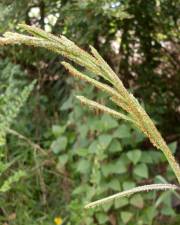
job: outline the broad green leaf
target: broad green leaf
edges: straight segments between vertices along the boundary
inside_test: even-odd
[[[171,202],[172,198],[171,200],[172,195],[171,197],[172,194],[171,191],[164,191],[166,192],[162,192],[158,198],[155,203],[156,208],[157,207],[162,203],[165,203],[163,204],[167,206],[165,207],[169,207],[167,208],[171,207],[172,202],[171,204]]]
[[[126,224],[132,219],[133,215],[133,213],[124,211],[122,212],[121,213],[121,217],[122,221]]]
[[[116,191],[120,191],[121,189],[119,180],[114,178],[115,179],[113,179],[108,183],[108,187],[113,190]]]
[[[103,123],[104,127],[104,131],[110,130],[114,128],[118,127],[118,123],[116,119],[112,118],[110,115],[104,114],[101,119],[101,120]]]
[[[58,159],[58,163],[63,166],[67,163],[68,159],[68,154],[64,154],[60,155]]]
[[[161,210],[162,214],[168,216],[176,216],[176,214],[174,210],[173,211],[172,207],[170,207],[164,206]]]
[[[130,181],[127,181],[123,182],[123,190],[127,190],[135,187],[136,186],[135,182]]]
[[[101,149],[101,147],[98,141],[96,140],[94,141],[93,141],[90,145],[88,149],[88,152],[93,153],[95,153]]]
[[[153,163],[153,160],[151,154],[149,154],[149,152],[144,151],[146,152],[141,152],[141,155],[140,162],[145,163]]]
[[[127,170],[125,163],[123,160],[124,159],[119,158],[121,159],[119,159],[115,162],[114,163],[114,173],[117,174],[122,174],[126,172]]]
[[[115,209],[121,208],[127,205],[128,205],[129,201],[128,198],[127,198],[123,197],[125,198],[115,199],[115,204],[114,202],[115,206],[114,205]]]
[[[153,206],[149,206],[145,211],[143,217],[144,215],[144,218],[147,222],[152,223],[152,221],[155,216],[158,212],[156,208]]]
[[[157,163],[164,161],[162,160],[163,158],[163,154],[161,152],[157,151],[149,151],[148,155],[149,154],[150,154],[152,158],[154,164],[159,164]]]
[[[86,193],[87,191],[87,189],[88,185],[86,184],[78,186],[74,189],[73,188],[72,194],[74,195],[83,194],[81,193]]]
[[[108,221],[108,217],[106,213],[97,213],[96,215],[97,221],[98,219],[99,224],[104,224]]]
[[[122,151],[122,147],[120,143],[117,139],[116,139],[112,140],[112,141],[109,147],[108,146],[108,151],[112,153],[118,152]]]
[[[87,125],[86,124],[84,125],[81,124],[78,128],[78,130],[79,134],[82,139],[85,139],[87,135],[89,129]]]
[[[106,131],[105,126],[104,128],[104,123],[101,119],[100,121],[98,117],[98,120],[94,121],[94,123],[93,127],[94,125],[93,130],[97,130],[98,132],[102,132]]]
[[[101,167],[103,175],[106,177],[110,174],[122,174],[126,172],[126,167],[123,162],[124,161],[119,160],[117,161],[112,163],[108,163],[101,166],[103,167]]]
[[[130,204],[136,207],[141,209],[142,207],[143,209],[144,203],[143,199],[141,195],[142,194],[137,194],[133,196],[132,196],[130,200]]]
[[[74,154],[78,155],[82,157],[86,157],[88,154],[88,149],[84,148],[79,148],[81,149],[76,149],[74,150]]]
[[[96,188],[95,187],[87,186],[86,195],[86,200],[92,201],[91,200],[96,194]]]
[[[110,174],[112,174],[114,169],[113,168],[112,164],[108,163],[103,165],[101,166],[103,167],[101,167],[103,175],[106,177]]]
[[[54,153],[57,154],[64,150],[65,150],[65,149],[67,145],[67,138],[63,136],[61,137],[60,137],[56,140],[52,142],[51,148]]]
[[[141,151],[137,149],[136,150],[132,150],[127,153],[127,156],[130,161],[133,162],[134,165],[138,163],[136,162],[139,162],[141,157]]]
[[[137,166],[135,167],[133,173],[138,176],[144,178],[148,178],[148,169],[147,165],[142,163],[142,164],[135,165]]]
[[[134,144],[137,145],[137,144],[142,142],[144,140],[145,136],[141,131],[136,128],[132,133],[133,139]]]
[[[60,110],[62,111],[67,110],[72,108],[73,104],[73,98],[71,95],[63,104],[62,106],[61,104]]]
[[[112,200],[111,202],[109,202],[105,204],[102,205],[103,210],[106,212],[108,212],[112,206],[113,204]]]
[[[100,183],[102,175],[99,169],[97,172],[96,170],[96,173],[91,176],[91,182],[97,185]]]
[[[91,165],[90,161],[83,159],[82,159],[78,162],[77,167],[77,171],[84,174],[88,173],[90,170]]]
[[[106,149],[112,140],[112,136],[111,135],[107,135],[103,134],[104,135],[100,135],[98,138],[99,143],[102,149]]]
[[[177,146],[177,141],[170,143],[168,146],[171,150],[173,154],[176,152]]]
[[[53,125],[52,128],[52,132],[56,138],[57,137],[58,137],[62,134],[63,134],[66,128],[66,126]]]
[[[131,135],[130,128],[127,126],[123,124],[124,125],[119,126],[119,128],[114,132],[113,136],[117,138],[127,138],[131,137]]]

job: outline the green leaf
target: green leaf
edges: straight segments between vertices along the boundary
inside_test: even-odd
[[[150,155],[148,150],[148,153],[146,150],[145,152],[141,152],[141,155],[140,162],[145,163],[153,163],[153,160],[151,154]]]
[[[159,164],[157,163],[162,162],[163,156],[163,154],[159,151],[149,151],[148,155],[149,154],[150,154],[154,163],[155,164]]]
[[[102,205],[103,210],[106,212],[108,212],[112,206],[113,204],[112,200],[111,202],[109,202],[105,204]]]
[[[135,182],[130,181],[127,181],[123,182],[123,190],[127,190],[135,187],[136,186]]]
[[[118,124],[117,120],[111,117],[110,115],[104,114],[101,119],[103,123],[104,129],[104,131],[110,130],[114,128],[118,127],[119,124]]]
[[[61,111],[67,110],[72,108],[73,106],[73,98],[71,95],[63,104],[60,108]]]
[[[94,141],[93,141],[90,145],[88,149],[88,152],[92,153],[96,153],[97,151],[101,150],[101,146],[100,146],[98,141],[96,140]]]
[[[176,152],[177,146],[177,141],[170,143],[168,146],[171,150],[173,154]]]
[[[74,154],[78,155],[82,157],[86,157],[88,154],[88,149],[84,148],[80,148],[82,149],[76,149],[74,150]]]
[[[164,206],[161,210],[162,214],[168,216],[175,216],[176,214],[174,210],[173,211],[172,207],[170,207]]]
[[[144,178],[148,178],[148,169],[147,165],[142,163],[142,164],[137,165],[134,170],[133,173],[138,176]]]
[[[86,184],[78,186],[77,187],[73,189],[72,194],[74,195],[78,195],[83,193],[83,194],[87,192],[87,189],[88,185]]]
[[[110,174],[121,174],[126,172],[126,168],[122,160],[118,160],[118,161],[112,163],[108,163],[101,166],[103,167],[101,167],[103,175],[106,177]]]
[[[66,128],[66,126],[53,125],[52,128],[52,132],[56,138],[57,137],[58,137],[62,134],[63,134]]]
[[[112,164],[104,164],[103,166],[102,164],[101,170],[102,168],[102,172],[105,177],[109,176],[108,175],[113,173],[113,168]]]
[[[136,162],[139,162],[141,157],[141,151],[137,149],[136,150],[132,150],[127,153],[127,156],[130,161],[133,162],[134,165],[138,163]]]
[[[158,212],[156,208],[154,206],[150,206],[145,210],[144,215],[145,218],[143,219],[150,223],[152,223],[153,218],[155,218],[155,216]]]
[[[90,200],[89,201],[96,195],[96,189],[94,187],[88,186],[87,185],[86,192],[86,200]]]
[[[141,209],[142,207],[143,209],[144,203],[142,196],[139,194],[137,194],[133,196],[130,200],[130,204],[136,207]]]
[[[58,163],[63,166],[67,163],[68,159],[68,154],[64,154],[60,155],[58,159]]]
[[[82,139],[85,139],[89,130],[89,128],[86,124],[84,125],[80,124],[80,126],[78,126],[78,130],[79,134]]]
[[[123,124],[124,125],[119,126],[119,128],[114,132],[113,136],[117,138],[130,138],[131,136],[130,128],[127,126]]]
[[[83,159],[79,161],[77,165],[77,171],[81,173],[86,174],[90,171],[91,163],[87,160]]]
[[[112,141],[108,149],[109,152],[113,153],[122,151],[122,147],[120,143],[117,139],[116,139],[112,140]]]
[[[99,224],[104,224],[108,221],[108,217],[107,214],[103,213],[97,213],[96,215],[97,221],[98,219]]]
[[[127,170],[125,163],[122,158],[118,159],[117,161],[113,163],[114,165],[114,173],[117,174],[122,174],[126,172]]]
[[[134,145],[137,145],[138,143],[142,143],[142,142],[145,138],[145,136],[141,131],[136,128],[135,127],[135,131],[134,129],[132,133]]]
[[[110,135],[106,135],[104,134],[100,136],[99,135],[98,140],[100,145],[102,149],[106,149],[112,140],[112,136]]]
[[[116,191],[120,191],[121,189],[119,180],[114,178],[115,179],[113,179],[108,183],[108,187],[113,190]]]
[[[52,142],[51,148],[54,153],[57,154],[62,151],[65,150],[65,149],[67,145],[67,138],[65,137],[59,137],[58,139]]]
[[[91,176],[91,180],[90,181],[95,184],[98,185],[100,183],[102,175],[99,169],[97,172],[96,170],[96,173]]]
[[[121,198],[119,199],[115,199],[115,204],[114,202],[115,206],[114,205],[115,209],[121,208],[127,205],[128,205],[129,201],[128,198]]]
[[[121,217],[122,221],[126,224],[132,219],[133,215],[133,214],[129,212],[124,211],[122,212],[121,213]]]
[[[162,203],[164,203],[164,206],[165,204],[167,208],[171,207],[172,201],[171,203],[172,198],[171,194],[172,195],[171,191],[164,191],[166,192],[162,192],[160,196],[158,198],[155,203],[156,208],[157,207]]]

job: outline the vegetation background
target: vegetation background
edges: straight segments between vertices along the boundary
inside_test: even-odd
[[[49,225],[53,224],[80,225],[106,224],[111,225],[150,225],[169,224],[176,225],[180,224],[180,198],[178,194],[169,191],[163,192],[151,192],[122,199],[91,210],[82,209],[86,203],[109,195],[134,186],[153,183],[176,182],[175,178],[164,157],[160,152],[156,151],[146,138],[137,130],[123,121],[118,121],[109,116],[90,112],[73,97],[78,92],[104,103],[107,95],[98,92],[98,90],[82,82],[78,82],[69,76],[60,64],[62,58],[43,49],[37,49],[20,46],[13,46],[0,49],[0,113],[6,115],[17,108],[17,100],[15,96],[25,96],[24,88],[36,78],[37,82],[27,102],[12,123],[10,132],[6,136],[6,145],[2,144],[0,151],[0,224],[7,225]],[[125,85],[140,101],[146,110],[153,119],[179,162],[180,156],[180,93],[179,38],[180,34],[179,25],[180,4],[179,0],[86,0],[7,0],[0,2],[0,35],[9,30],[18,30],[17,24],[25,22],[30,25],[35,25],[55,34],[63,34],[87,50],[89,45],[93,45],[113,68]],[[2,134],[3,120],[0,115],[1,127],[0,131]]]

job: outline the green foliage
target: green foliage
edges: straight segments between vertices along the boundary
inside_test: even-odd
[[[166,158],[172,169],[179,183],[180,183],[180,167],[172,154],[170,149],[157,129],[155,125],[146,112],[135,97],[127,90],[118,76],[105,61],[99,54],[94,47],[90,46],[91,54],[88,53],[80,48],[73,42],[62,35],[59,37],[57,37],[36,27],[29,26],[24,24],[21,24],[18,26],[34,36],[32,36],[19,34],[19,33],[6,32],[3,38],[0,39],[0,46],[15,44],[24,44],[30,46],[38,47],[42,47],[59,54],[74,62],[84,68],[92,74],[96,75],[96,79],[94,78],[90,78],[88,74],[84,74],[78,70],[70,64],[66,62],[62,62],[62,65],[74,76],[89,83],[97,88],[103,92],[109,95],[110,100],[117,106],[121,108],[125,112],[123,113],[113,109],[112,107],[108,107],[97,102],[89,99],[83,96],[76,96],[83,104],[87,105],[92,109],[101,111],[118,118],[123,119],[130,122],[138,128],[148,137],[151,142],[157,149],[161,150]],[[103,78],[108,84],[98,81],[98,78]],[[127,114],[126,116],[125,111]]]
[[[14,183],[19,181],[20,179],[26,175],[27,174],[23,171],[20,170],[16,172],[12,175],[6,180],[4,182],[0,188],[0,192],[6,192],[10,190],[12,185],[14,185]]]
[[[5,144],[6,133],[7,133],[10,126],[18,114],[22,106],[23,106],[32,90],[34,86],[34,81],[31,85],[25,86],[23,90],[19,90],[18,87],[17,81],[14,77],[17,73],[19,68],[16,66],[11,65],[13,64],[8,64],[6,68],[4,69],[2,74],[1,79],[3,83],[0,85],[2,86],[0,92],[1,92],[0,99],[0,144],[1,146]],[[8,76],[7,78],[8,74],[9,72],[9,78]]]
[[[9,61],[20,65],[27,73],[27,77],[24,73],[15,81],[24,86],[20,88],[21,92],[25,86],[24,77],[38,80],[38,89],[34,92],[30,102],[23,109],[17,119],[13,120],[13,127],[29,138],[21,139],[17,136],[8,135],[7,144],[3,152],[0,168],[3,174],[0,180],[0,187],[4,181],[19,169],[27,172],[27,177],[18,181],[7,193],[0,194],[0,224],[13,224],[48,225],[52,224],[55,217],[59,215],[63,218],[64,224],[97,224],[104,222],[104,224],[123,224],[123,220],[129,220],[128,224],[158,224],[179,225],[180,217],[175,211],[178,207],[178,196],[172,198],[172,193],[168,191],[160,194],[146,193],[142,195],[144,202],[142,209],[142,199],[135,195],[129,198],[122,198],[91,211],[84,211],[83,205],[93,200],[146,183],[152,183],[153,178],[155,183],[174,182],[174,176],[169,168],[165,164],[165,158],[158,152],[151,148],[145,137],[123,122],[119,123],[112,117],[105,115],[93,116],[74,100],[72,89],[77,88],[81,90],[85,88],[84,94],[96,100],[98,94],[100,102],[108,97],[97,93],[96,89],[78,86],[75,82],[70,79],[59,63],[59,58],[42,50],[19,47],[1,49],[0,58],[9,60],[5,63],[2,59],[0,63],[1,74],[5,72],[8,77],[15,70],[18,74],[22,73],[18,68],[13,66]],[[137,2],[132,0],[123,1],[95,0],[79,1],[53,0],[33,1],[21,0],[15,1],[7,0],[0,3],[0,32],[2,33],[9,29],[14,29],[17,23],[27,22],[52,31],[57,34],[63,33],[86,49],[88,44],[94,45],[116,72],[120,75],[123,82],[143,103],[146,110],[154,119],[166,138],[173,153],[178,157],[179,135],[179,98],[179,70],[178,53],[179,29],[178,25],[179,15],[179,5],[177,0],[147,1],[141,0]],[[93,168],[87,168],[85,174],[82,169],[78,172],[75,165],[81,160],[95,165],[94,160],[89,160],[91,155],[96,153],[96,149],[103,153],[100,159],[100,174],[95,170],[93,178],[89,178]],[[60,137],[66,137],[67,141],[66,148],[58,152],[44,155]],[[97,183],[102,179],[107,187],[102,195],[96,195],[92,189],[92,182]],[[98,132],[102,135],[114,136],[106,149],[99,148]],[[148,178],[134,174],[134,169],[141,164],[148,166]],[[115,173],[114,161],[123,155],[122,160],[119,160],[118,171],[119,175]],[[40,9],[41,14],[31,17],[32,8]],[[52,15],[58,19],[54,24],[48,18]],[[37,150],[35,145],[31,145],[33,141],[39,144],[41,148]],[[111,2],[121,4],[113,8]],[[93,197],[86,197],[88,191]],[[76,121],[81,121],[77,127]],[[77,151],[72,155],[72,149]],[[52,130],[48,129],[52,124]],[[5,80],[1,81],[2,86]],[[45,151],[41,152],[44,147]],[[166,181],[163,177],[167,177]]]
[[[0,161],[0,193],[4,193],[9,191],[20,179],[26,175],[25,170],[19,170],[12,173],[7,176],[3,176],[8,170],[11,166],[12,162],[6,162],[5,157],[6,153],[5,152],[6,136],[9,131],[11,126],[18,114],[21,108],[25,103],[32,90],[34,86],[34,82],[29,85],[26,85],[22,90],[20,87],[23,83],[22,81],[20,86],[19,82],[16,77],[18,73],[18,75],[23,75],[19,67],[6,61],[1,63],[0,67],[4,67],[1,73],[1,77],[0,98]]]
[[[79,224],[83,221],[84,224],[103,224],[110,223],[112,216],[117,224],[132,224],[132,222],[138,224],[141,220],[141,224],[151,224],[155,217],[157,209],[160,215],[164,215],[164,211],[157,207],[159,206],[158,202],[160,201],[161,207],[167,207],[166,202],[159,200],[164,194],[159,195],[154,193],[144,194],[143,195],[137,194],[129,198],[116,199],[112,202],[107,203],[101,207],[96,208],[91,211],[85,211],[81,208],[85,203],[122,190],[126,190],[135,187],[137,183],[141,183],[152,179],[152,177],[158,175],[158,171],[153,171],[154,167],[163,162],[163,156],[158,157],[159,153],[153,150],[154,155],[149,151],[145,151],[139,148],[145,137],[132,127],[126,125],[122,122],[118,123],[114,118],[104,114],[100,116],[96,116],[83,108],[74,99],[70,106],[72,111],[68,116],[68,121],[66,126],[58,124],[52,126],[52,131],[54,138],[53,143],[60,138],[65,136],[68,137],[68,142],[65,150],[57,155],[57,167],[61,172],[65,171],[70,174],[74,182],[74,187],[71,196],[71,201],[67,204],[70,211],[68,218],[69,224]],[[90,95],[91,98],[97,97],[97,94],[92,91]],[[111,121],[112,126],[106,127],[107,121]],[[154,158],[158,159],[154,165]],[[171,205],[170,208],[166,210],[171,212]],[[158,204],[151,204],[152,201]],[[95,216],[96,220],[92,220]],[[119,137],[117,134],[121,134]]]

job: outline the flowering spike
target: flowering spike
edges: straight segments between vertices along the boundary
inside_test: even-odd
[[[133,188],[129,190],[124,191],[110,196],[106,198],[92,202],[86,205],[85,208],[93,208],[97,206],[101,205],[113,200],[118,199],[122,197],[126,197],[139,192],[149,191],[156,190],[175,190],[180,189],[178,186],[171,184],[153,184],[149,185],[146,185]]]

